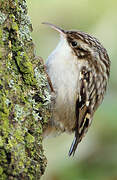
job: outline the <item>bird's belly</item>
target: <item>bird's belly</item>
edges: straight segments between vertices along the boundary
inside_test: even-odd
[[[50,78],[54,89],[56,94],[56,98],[55,103],[53,109],[53,118],[52,118],[54,123],[52,123],[56,126],[57,130],[72,132],[73,128],[74,129],[76,121],[75,109],[76,105],[76,100],[78,97],[78,85],[79,69],[76,56],[73,59],[73,56],[70,51],[70,55],[67,57],[61,54],[62,55],[54,53],[56,54],[50,56],[48,60],[46,65],[47,67],[47,72]],[[61,51],[61,53],[64,53],[64,51]]]
[[[54,125],[61,131],[65,131],[72,132],[75,126],[76,119],[75,110],[77,96],[76,87],[76,80],[73,76],[73,74],[69,75],[64,72],[63,77],[62,79],[58,78],[58,80],[57,81],[56,77],[52,77],[52,83],[54,87],[56,94],[56,98],[53,111],[53,117]],[[62,73],[61,76],[62,77]],[[60,76],[56,76],[58,77]]]
[[[64,93],[61,97],[61,94],[58,94],[56,99],[55,106],[53,113],[53,119],[55,126],[61,130],[62,131],[66,130],[64,131],[72,132],[73,128],[74,130],[76,118],[75,115],[75,100],[74,102],[71,98],[72,94],[71,96],[63,96],[65,95]],[[67,92],[66,92],[66,93],[70,94]],[[74,97],[73,98],[74,100]]]

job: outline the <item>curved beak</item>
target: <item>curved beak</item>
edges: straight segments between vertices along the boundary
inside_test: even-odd
[[[57,31],[62,35],[65,36],[66,34],[65,30],[64,30],[61,28],[53,24],[47,22],[43,22],[41,23],[49,26],[53,29]]]

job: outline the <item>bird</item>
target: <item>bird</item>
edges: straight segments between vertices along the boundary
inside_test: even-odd
[[[51,107],[52,116],[49,121],[46,129],[44,133],[46,136],[54,132],[60,133],[65,132],[70,133],[74,133],[74,138],[69,151],[69,156],[74,155],[76,151],[78,145],[87,132],[92,122],[93,118],[95,112],[102,102],[106,91],[109,78],[110,74],[110,60],[106,50],[103,46],[98,39],[87,33],[77,30],[65,30],[53,24],[47,22],[43,22],[43,24],[47,25],[58,32],[59,32],[60,36],[60,40],[57,46],[48,57],[45,65],[46,71],[48,78],[49,89],[53,98],[52,99]]]

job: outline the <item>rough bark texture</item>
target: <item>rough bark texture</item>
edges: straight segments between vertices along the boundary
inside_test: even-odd
[[[41,59],[35,57],[34,52],[34,46],[30,34],[31,28],[31,24],[28,16],[27,15],[27,8],[25,0],[0,0],[0,179],[11,179],[15,180],[28,179],[39,179],[44,172],[46,165],[46,159],[43,153],[42,142],[42,138],[41,136],[43,127],[50,115],[49,109],[50,97],[47,88],[47,80],[44,71],[43,65],[40,60]]]

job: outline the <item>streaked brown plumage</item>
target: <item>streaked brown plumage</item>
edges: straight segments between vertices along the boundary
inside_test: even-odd
[[[103,100],[107,85],[110,72],[110,61],[106,50],[100,43],[97,39],[91,36],[86,33],[78,31],[67,31],[48,23],[44,23],[47,24],[56,30],[60,32],[61,38],[59,45],[57,47],[48,58],[46,66],[48,75],[51,80],[56,97],[53,107],[52,112],[52,118],[50,121],[50,127],[51,131],[54,129],[58,131],[65,132],[63,131],[71,132],[75,132],[75,137],[70,149],[69,154],[70,155],[74,154],[76,150],[78,144],[82,139],[91,124],[93,117],[94,113]]]

